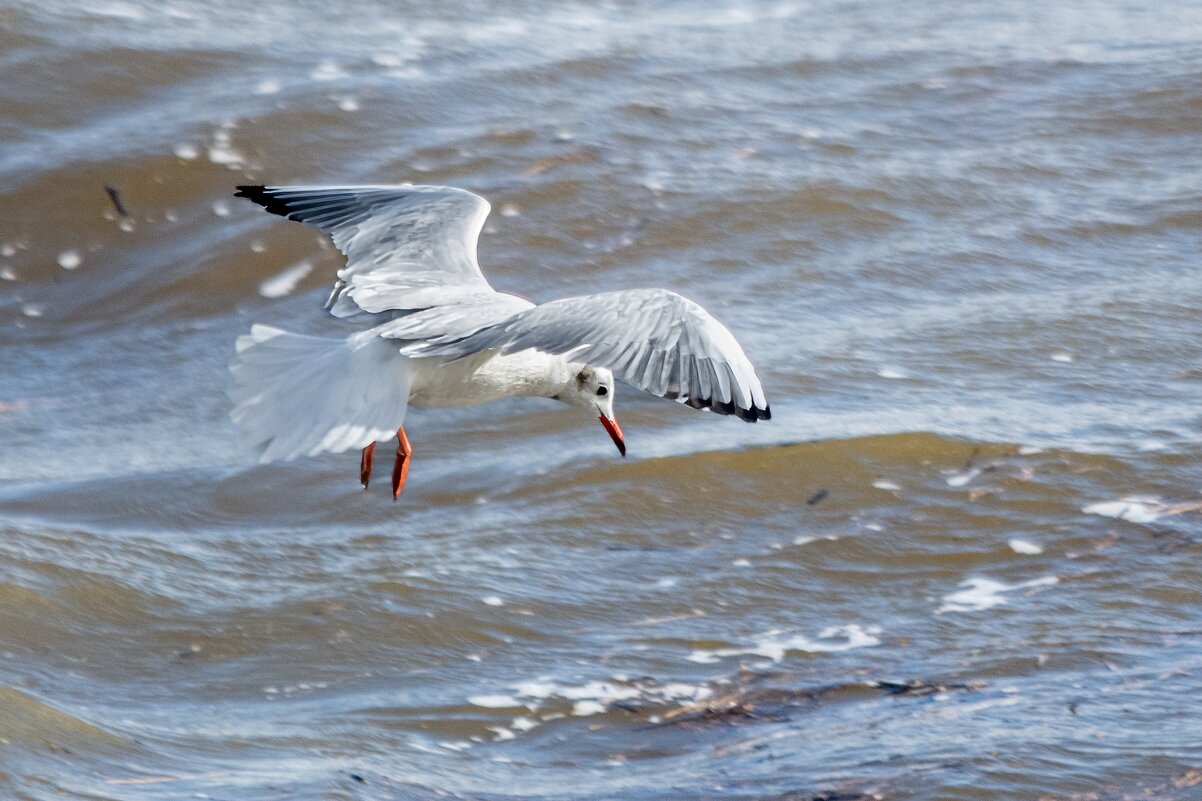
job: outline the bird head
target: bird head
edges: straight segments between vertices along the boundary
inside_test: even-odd
[[[622,431],[614,415],[613,402],[615,384],[613,374],[609,369],[580,364],[569,364],[570,377],[566,385],[554,398],[572,406],[581,409],[598,418],[622,456],[626,456],[626,448]]]

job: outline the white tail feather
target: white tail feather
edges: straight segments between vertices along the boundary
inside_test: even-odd
[[[306,336],[263,325],[254,325],[248,335],[237,338],[235,358],[230,363],[232,378],[228,393],[235,405],[230,414],[245,445],[261,452],[260,462],[285,460],[327,452],[338,453],[392,437],[405,420],[411,377],[410,360],[399,354],[397,346],[370,333],[335,339]]]

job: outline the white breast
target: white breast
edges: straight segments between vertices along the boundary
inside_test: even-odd
[[[413,405],[423,407],[468,406],[514,396],[534,396],[549,397],[558,393],[566,383],[569,371],[565,359],[531,350],[501,356],[495,351],[480,353],[444,365],[438,358],[413,359],[413,374],[409,402]]]

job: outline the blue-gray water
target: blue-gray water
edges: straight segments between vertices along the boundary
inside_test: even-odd
[[[957,799],[1202,798],[1202,584],[1197,566],[1202,525],[1202,279],[1202,7],[1196,4],[980,2],[355,3],[10,0],[0,5],[0,797],[20,799],[575,799],[812,798]],[[319,333],[328,322],[319,309],[339,257],[315,234],[229,196],[235,183],[451,183],[494,202],[480,257],[496,287],[537,299],[636,286],[668,286],[700,301],[735,331],[763,377],[775,418],[753,426],[619,390],[631,458],[620,461],[604,433],[551,402],[520,400],[472,409],[416,411],[406,424],[417,454],[401,501],[358,488],[355,454],[263,467],[237,446],[223,389],[233,340],[255,320]],[[103,186],[115,186],[131,217],[117,217]]]

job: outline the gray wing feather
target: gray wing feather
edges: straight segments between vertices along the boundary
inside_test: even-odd
[[[772,416],[756,371],[729,330],[696,303],[665,289],[640,289],[568,298],[524,309],[465,336],[451,334],[402,349],[405,354],[415,356],[441,356],[454,359],[494,348],[506,354],[531,348],[554,354],[566,354],[575,360],[609,368],[621,379],[657,395],[680,401],[695,408],[709,408],[721,414],[733,414],[752,422]]]
[[[330,303],[331,314],[348,318],[362,310],[370,313],[428,308],[432,305],[473,301],[481,292],[493,292],[479,268],[476,253],[478,236],[491,207],[485,199],[464,190],[438,186],[403,185],[388,186],[239,186],[236,195],[252,200],[273,213],[317,228],[329,235],[337,248],[347,257],[347,266],[338,272],[339,282]]]

